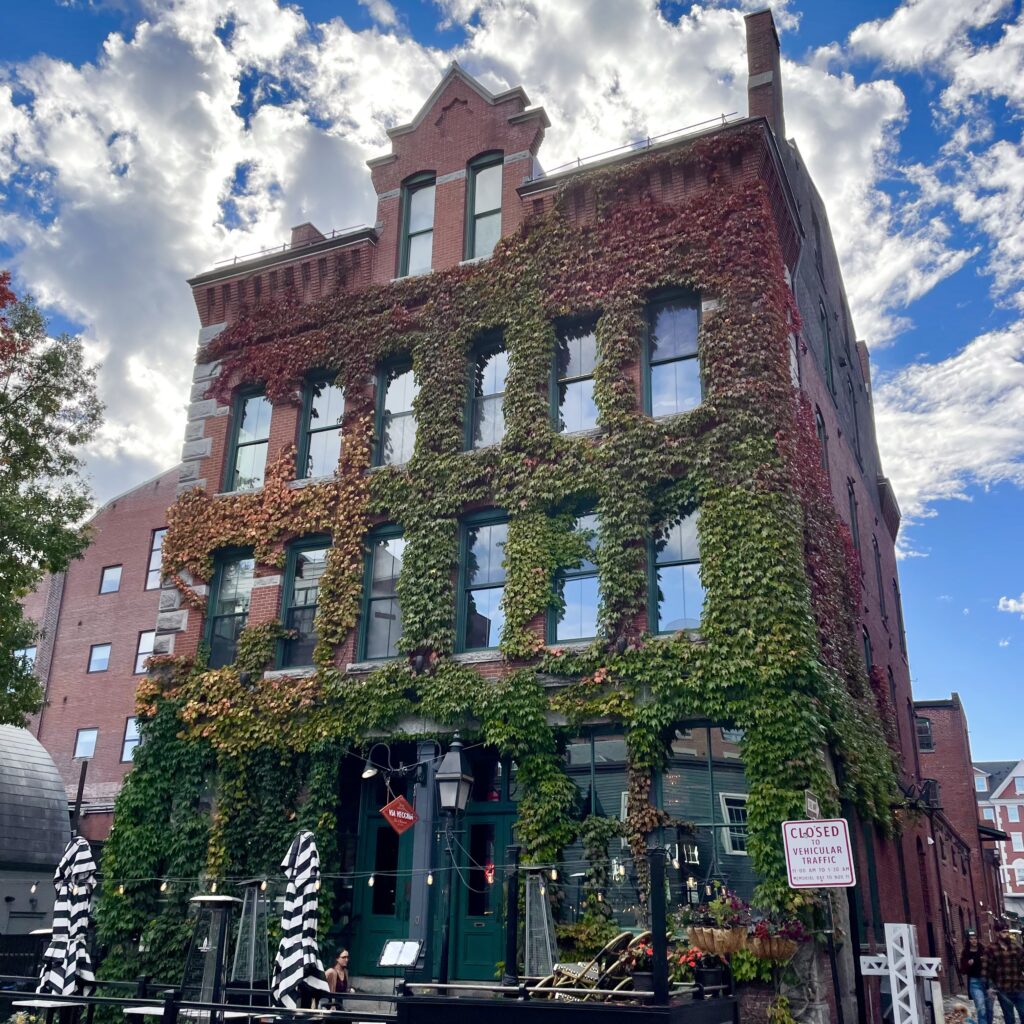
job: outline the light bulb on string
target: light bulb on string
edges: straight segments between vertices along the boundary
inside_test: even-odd
[[[320,879],[317,879],[315,885],[315,891],[319,891],[321,888],[321,883]]]
[[[30,894],[36,894],[38,887],[38,882],[34,881],[30,887]]]
[[[120,895],[124,895],[125,891],[125,887],[123,883],[121,883],[118,887],[118,892]]]
[[[263,879],[260,885],[260,892],[266,892],[268,888],[268,883],[266,879]]]
[[[671,862],[673,869],[678,870],[680,867],[680,862],[678,857],[674,857]]]
[[[368,879],[367,883],[368,887],[373,887],[375,883],[375,879],[373,874],[371,874]]]
[[[543,883],[540,886],[540,894],[543,898],[546,892],[546,889]]]
[[[556,867],[552,867],[550,873],[550,877],[552,881],[557,881],[558,877],[558,871]]]
[[[431,887],[434,883],[434,877],[432,872],[428,872],[426,880],[426,884]]]
[[[218,882],[214,881],[211,884],[211,888],[210,892],[215,894],[217,891],[217,883]]]
[[[167,880],[162,880],[160,887],[160,892],[167,892],[168,888],[168,884]]]

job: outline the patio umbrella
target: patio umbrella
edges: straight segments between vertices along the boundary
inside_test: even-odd
[[[76,837],[69,842],[55,871],[54,884],[56,893],[51,941],[45,953],[37,992],[64,995],[88,995],[93,989],[95,980],[87,944],[90,904],[95,881],[96,866],[88,843],[83,837]]]
[[[329,991],[317,944],[318,896],[320,872],[319,857],[313,833],[303,830],[293,840],[281,865],[287,880],[282,921],[282,936],[275,961],[272,988],[276,1003],[287,1008],[298,1008],[304,993],[321,992],[326,995]]]

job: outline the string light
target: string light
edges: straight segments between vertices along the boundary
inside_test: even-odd
[[[38,882],[33,882],[30,887],[30,894],[36,894],[38,887]]]
[[[121,883],[118,887],[118,892],[120,895],[124,895],[125,891],[125,887],[123,883]]]
[[[540,894],[543,898],[546,892],[546,889],[543,883],[540,886]]]
[[[218,882],[214,881],[211,884],[211,888],[210,892],[215,894],[217,891],[217,883]]]
[[[268,883],[266,879],[263,879],[260,885],[260,892],[266,892],[268,888]]]
[[[368,887],[373,887],[375,883],[375,879],[373,874],[371,874],[368,879],[367,883]]]
[[[168,889],[168,883],[165,879],[160,886],[160,892],[166,892]]]
[[[315,891],[319,891],[321,887],[321,882],[318,878],[315,884]]]
[[[558,877],[558,872],[557,868],[553,867],[550,872],[550,877],[552,881],[557,881]]]
[[[434,877],[432,872],[428,872],[426,880],[426,884],[431,887],[434,883]]]

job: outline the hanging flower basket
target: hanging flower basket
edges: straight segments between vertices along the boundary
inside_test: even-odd
[[[746,947],[747,937],[747,931],[746,927],[719,928],[691,926],[689,930],[689,941],[704,952],[723,956],[737,951]]]
[[[748,947],[755,956],[762,959],[781,961],[791,959],[798,949],[798,943],[792,939],[777,937],[763,937],[755,936],[750,939]]]

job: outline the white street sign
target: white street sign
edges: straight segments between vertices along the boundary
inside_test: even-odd
[[[847,820],[841,819],[786,821],[782,826],[790,888],[851,887],[857,885]]]
[[[819,802],[816,796],[810,789],[804,791],[805,799],[805,814],[808,819],[820,819],[820,809]]]

